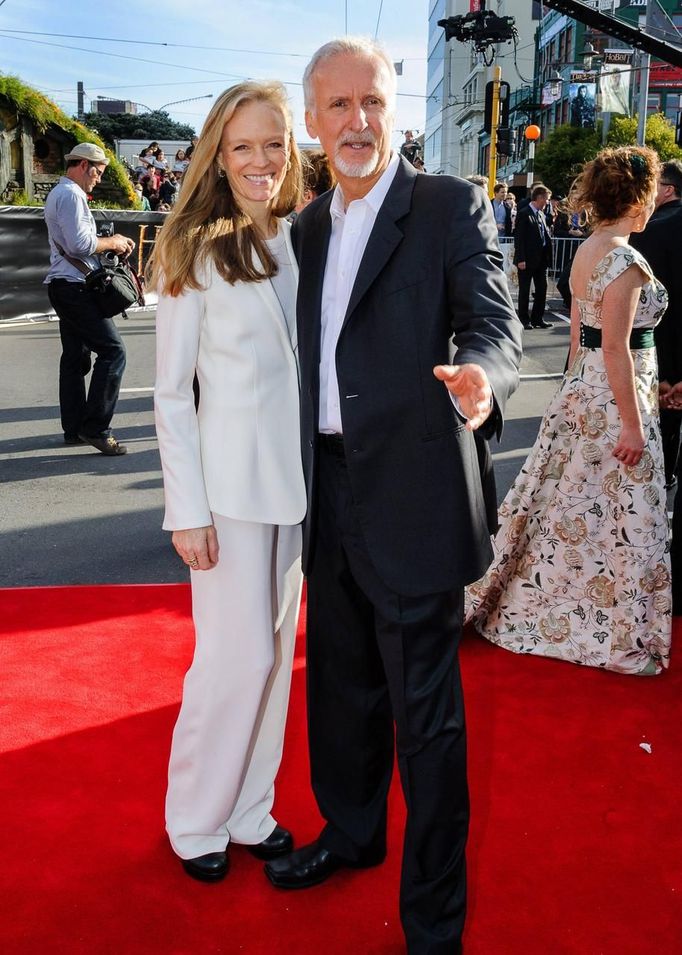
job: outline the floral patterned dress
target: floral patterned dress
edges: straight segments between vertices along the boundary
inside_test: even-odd
[[[671,634],[671,598],[668,547],[669,535],[661,442],[658,421],[657,361],[654,347],[633,350],[636,388],[647,446],[637,466],[625,466],[612,455],[620,430],[620,416],[608,382],[601,348],[580,347],[543,419],[535,445],[500,508],[500,526],[494,542],[495,559],[486,576],[467,590],[468,617],[482,635],[510,651],[542,655],[630,674],[653,674],[668,666]],[[629,246],[614,248],[597,264],[588,284],[585,300],[576,299],[582,324],[601,328],[602,297],[607,285],[636,263],[649,278],[641,292],[633,327],[653,328],[664,313],[668,297],[641,255]]]

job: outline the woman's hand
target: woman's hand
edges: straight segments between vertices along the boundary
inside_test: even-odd
[[[172,535],[172,543],[180,557],[193,570],[208,570],[216,566],[218,560],[219,548],[216,531],[213,525],[203,527],[179,530],[174,531]]]
[[[640,462],[645,445],[645,437],[641,425],[629,426],[623,425],[617,443],[612,454],[622,463],[627,466],[633,466]]]

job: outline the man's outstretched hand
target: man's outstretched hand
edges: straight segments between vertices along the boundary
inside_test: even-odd
[[[466,427],[469,431],[473,431],[480,427],[490,415],[493,405],[491,388],[486,373],[482,367],[476,364],[469,363],[462,365],[439,365],[434,367],[433,372],[436,378],[444,383],[449,393],[457,399],[461,412],[467,418]]]

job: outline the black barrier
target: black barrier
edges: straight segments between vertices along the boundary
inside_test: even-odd
[[[0,321],[24,316],[47,314],[51,312],[44,280],[49,268],[50,256],[43,207],[0,206]],[[147,240],[143,249],[143,265],[146,259],[157,229],[165,220],[165,213],[106,210],[95,209],[93,214],[98,224],[102,222],[114,222],[115,231],[135,240],[134,265],[139,264],[138,249],[140,238],[141,226],[148,226],[145,231]]]

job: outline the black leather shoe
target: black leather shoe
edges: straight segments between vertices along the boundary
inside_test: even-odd
[[[207,882],[217,882],[223,879],[227,873],[228,869],[228,859],[226,851],[211,853],[187,860],[181,860],[183,867],[188,875],[200,881]]]
[[[105,455],[110,456],[117,456],[127,454],[127,447],[119,443],[112,434],[107,437],[97,436],[88,436],[84,434],[78,435],[85,443],[89,444]]]
[[[269,837],[258,844],[245,846],[249,852],[258,859],[265,860],[275,859],[280,856],[286,855],[292,852],[294,843],[291,832],[281,826],[277,825]]]
[[[531,322],[522,322],[523,328],[526,330],[530,330],[534,327],[529,323]]]
[[[532,323],[531,326],[533,328],[547,329],[553,327],[553,323],[547,322],[543,320],[538,321],[540,322]]]
[[[285,858],[269,862],[263,867],[267,876],[275,887],[286,889],[296,889],[307,888],[322,883],[340,868],[365,868],[380,864],[384,857],[358,862],[350,862],[322,848],[317,841],[292,853]]]

